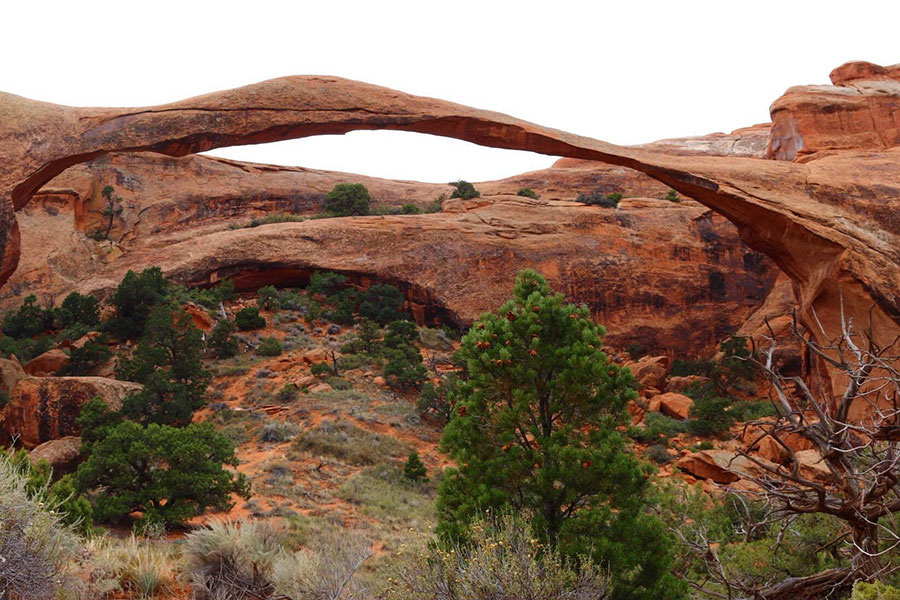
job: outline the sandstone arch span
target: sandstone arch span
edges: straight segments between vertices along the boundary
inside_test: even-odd
[[[793,280],[802,309],[815,306],[826,323],[835,324],[839,293],[849,313],[862,317],[874,300],[886,336],[900,330],[900,281],[898,277],[900,221],[892,217],[894,204],[900,197],[900,149],[890,148],[877,152],[845,151],[804,164],[733,157],[690,157],[615,145],[529,123],[508,116],[338,78],[301,76],[282,78],[160,106],[132,109],[73,108],[34,101],[8,94],[0,94],[0,249],[2,253],[1,284],[15,270],[18,257],[18,232],[14,213],[45,183],[71,165],[114,151],[147,151],[179,156],[223,146],[266,142],[362,129],[394,129],[454,137],[483,145],[606,162],[639,170],[710,207],[736,224],[747,244],[771,256]]]

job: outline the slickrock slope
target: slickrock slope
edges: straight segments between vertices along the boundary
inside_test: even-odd
[[[862,322],[874,301],[876,328],[889,341],[900,329],[900,297],[898,224],[891,207],[900,194],[900,152],[892,135],[881,135],[883,151],[844,151],[806,164],[738,157],[677,156],[657,150],[623,147],[535,125],[503,115],[332,77],[288,77],[166,105],[137,109],[86,109],[57,106],[8,95],[0,95],[0,246],[3,258],[0,281],[6,281],[16,267],[19,251],[18,232],[12,207],[22,208],[37,190],[69,166],[110,152],[147,150],[177,156],[228,145],[262,142],[360,129],[406,130],[454,137],[489,146],[528,150],[550,155],[602,161],[639,170],[731,219],[750,246],[769,255],[796,283],[801,308],[806,316],[814,307],[830,333],[837,329],[841,296],[847,312]],[[878,106],[878,130],[889,129],[896,118],[894,97],[889,93],[864,96]],[[845,87],[828,88],[830,111],[849,114],[838,99],[848,95]],[[890,89],[892,79],[883,82]]]

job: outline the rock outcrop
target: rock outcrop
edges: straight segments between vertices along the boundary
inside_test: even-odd
[[[864,323],[874,303],[873,321],[881,343],[888,343],[900,330],[900,280],[895,276],[900,264],[900,226],[893,206],[900,195],[900,149],[896,148],[896,106],[891,79],[875,81],[884,92],[862,92],[861,80],[826,91],[831,96],[857,97],[871,106],[844,137],[850,142],[812,144],[817,137],[797,125],[805,150],[835,146],[842,150],[802,163],[747,158],[682,156],[651,149],[619,146],[531,124],[503,115],[333,77],[289,77],[156,107],[133,109],[95,109],[58,106],[4,94],[0,99],[0,282],[5,282],[17,267],[20,236],[13,209],[23,207],[37,190],[70,166],[114,151],[147,151],[179,156],[223,146],[377,128],[419,132],[454,137],[480,144],[604,162],[638,170],[719,212],[733,222],[750,246],[769,255],[794,280],[802,318],[812,324],[811,311],[815,310],[827,336],[838,330],[841,306],[846,316]],[[780,159],[795,156],[801,149],[792,133],[779,126],[780,113],[800,112],[788,99],[774,104],[773,140],[782,140],[774,151]],[[823,131],[822,139],[829,140],[834,127],[811,122],[809,132]],[[871,121],[882,134],[876,144],[863,130]],[[851,104],[835,112],[849,119],[858,103]]]
[[[8,403],[0,414],[0,436],[5,435],[6,439],[17,438],[19,443],[30,449],[50,440],[78,435],[79,431],[75,421],[83,404],[97,396],[103,399],[111,409],[118,410],[126,396],[143,388],[139,384],[96,377],[26,377],[20,381],[13,391]]]
[[[66,436],[61,438],[48,441],[41,444],[30,451],[29,456],[36,465],[39,461],[46,461],[52,469],[52,474],[54,479],[74,471],[81,459],[81,438],[76,436]]]

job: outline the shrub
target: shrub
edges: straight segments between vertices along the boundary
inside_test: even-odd
[[[599,206],[605,208],[617,208],[619,201],[623,198],[622,194],[615,192],[603,194],[603,192],[599,190],[595,190],[589,194],[579,194],[575,201],[588,205]]]
[[[672,460],[672,456],[668,452],[665,445],[661,444],[654,444],[646,449],[644,456],[649,459],[658,464],[664,464],[669,462]]]
[[[257,304],[264,310],[273,311],[280,308],[279,295],[278,289],[271,285],[260,288],[257,292]]]
[[[718,396],[708,386],[702,391],[696,391],[692,394],[688,393],[695,401],[690,410],[690,419],[686,422],[688,434],[705,437],[712,436],[719,436],[729,429],[734,421],[734,416],[728,409],[731,400]]]
[[[411,481],[418,481],[427,479],[427,471],[418,454],[415,450],[408,455],[408,459],[404,465],[404,476]]]
[[[41,308],[37,303],[37,297],[32,294],[25,297],[22,304],[18,309],[7,311],[3,317],[2,328],[4,335],[14,339],[30,338],[53,328],[54,323],[53,310]]]
[[[347,281],[346,276],[334,272],[326,271],[324,272],[315,272],[311,274],[307,289],[308,294],[320,294],[328,297],[344,286]]]
[[[442,423],[447,423],[450,418],[450,397],[455,391],[458,384],[458,380],[456,374],[450,373],[441,380],[437,386],[430,382],[424,384],[417,405],[418,412],[422,415],[430,415],[435,417]]]
[[[386,361],[383,370],[383,375],[393,389],[403,392],[409,392],[420,389],[427,373],[421,361],[421,354],[415,346],[408,345],[397,348],[385,348]]]
[[[94,369],[108,360],[112,357],[113,353],[107,346],[105,338],[101,336],[100,338],[88,340],[80,347],[75,347],[70,351],[69,360],[55,373],[59,376],[85,376],[90,374]]]
[[[354,184],[343,183],[335,185],[333,189],[326,195],[324,207],[325,211],[335,216],[341,217],[359,215],[367,215],[369,211],[370,196],[368,191],[364,185],[358,183]]]
[[[678,203],[681,201],[677,193],[674,189],[670,189],[664,199],[671,202]]]
[[[71,292],[63,301],[61,305],[55,312],[56,322],[59,327],[65,329],[80,324],[87,326],[94,326],[98,325],[100,321],[99,312],[99,303],[97,299],[89,295],[82,295],[76,292]]]
[[[728,411],[729,415],[737,422],[744,422],[752,420],[775,416],[779,413],[776,407],[769,401],[752,401],[742,400],[733,403]]]
[[[317,376],[322,376],[329,375],[333,374],[333,368],[326,362],[322,362],[320,363],[315,363],[310,366],[310,371],[312,375]]]
[[[237,341],[232,335],[236,329],[233,321],[225,319],[216,323],[211,332],[207,342],[207,347],[216,358],[221,359],[225,359],[233,357],[239,352],[239,346]]]
[[[43,336],[36,339],[28,338],[17,340],[3,334],[0,338],[0,353],[7,355],[15,355],[20,361],[25,362],[45,352],[53,347],[53,341],[51,337],[47,336]]]
[[[451,193],[450,198],[473,199],[479,197],[480,194],[471,183],[463,180],[455,181],[448,184],[456,189]]]
[[[280,342],[274,335],[263,339],[257,347],[255,351],[257,355],[268,357],[280,356],[282,352],[282,347]]]
[[[93,541],[88,545],[89,557],[85,569],[91,579],[91,586],[99,597],[106,597],[114,592],[123,592],[134,598],[149,598],[163,594],[167,597],[172,597],[171,590],[175,583],[173,547],[168,541],[149,540],[133,535],[123,540],[112,538],[104,538]]]
[[[378,598],[386,600],[430,600],[435,599],[458,600],[532,599],[549,600],[606,600],[611,597],[603,569],[586,557],[576,559],[563,556],[554,548],[536,542],[532,534],[531,525],[522,518],[507,514],[495,520],[473,522],[469,544],[444,546],[428,545],[404,554],[391,577],[387,578]]]
[[[429,203],[424,206],[422,212],[427,214],[431,214],[441,212],[442,208],[443,202],[446,198],[446,194],[441,194]]]
[[[643,428],[631,428],[630,433],[631,437],[639,442],[651,444],[660,443],[667,444],[668,440],[687,430],[687,424],[657,412],[649,412],[644,417]]]
[[[292,383],[287,383],[276,393],[276,401],[283,403],[289,403],[295,401],[299,395],[299,390],[296,384]]]
[[[539,195],[535,191],[530,188],[520,188],[515,194],[519,196],[526,197],[534,199],[538,199]]]
[[[895,588],[878,581],[872,583],[868,583],[860,581],[853,586],[851,600],[900,600],[900,589]]]
[[[0,558],[0,597],[24,600],[44,600],[54,597],[66,586],[67,580],[64,572],[69,562],[75,559],[78,546],[76,534],[62,522],[62,516],[55,510],[56,506],[39,492],[29,491],[29,477],[14,464],[6,453],[0,451]]]
[[[240,331],[256,330],[266,327],[266,319],[260,315],[257,307],[245,307],[238,311],[235,317],[235,324]]]
[[[231,507],[232,492],[248,498],[250,485],[244,476],[224,469],[223,465],[238,466],[232,443],[209,423],[190,424],[182,429],[153,424],[144,427],[131,421],[124,421],[106,431],[106,436],[90,445],[89,456],[76,470],[75,483],[78,491],[103,490],[93,496],[94,516],[103,521],[119,521],[134,511],[140,511],[146,521],[176,525],[191,517],[201,514],[208,508],[227,509]]]
[[[412,214],[420,214],[421,211],[417,205],[410,203],[406,203],[401,206],[400,210],[401,214],[409,215]]]
[[[106,324],[107,330],[115,337],[119,339],[134,339],[139,337],[143,334],[145,322],[152,309],[165,295],[167,291],[167,285],[158,267],[151,267],[137,274],[130,270],[126,274],[110,301],[114,309],[114,315]]]
[[[385,436],[359,428],[351,423],[342,421],[322,421],[315,428],[307,430],[299,434],[294,441],[293,446],[296,451],[307,451],[317,455],[328,455],[354,465],[372,465],[394,457],[402,456],[407,450],[405,446],[393,437]]]
[[[271,421],[262,426],[258,435],[260,442],[269,443],[279,443],[291,440],[299,433],[299,427],[294,423],[278,421]]]

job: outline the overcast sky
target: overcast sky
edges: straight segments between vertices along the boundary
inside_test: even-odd
[[[242,1],[62,2],[5,0],[0,11],[0,89],[31,98],[79,106],[136,106],[156,104],[291,74],[332,74],[505,113],[548,126],[621,144],[724,131],[768,120],[768,105],[792,84],[827,83],[829,70],[848,60],[867,60],[882,64],[900,63],[900,2],[690,1],[549,2],[501,1],[322,2],[246,0]],[[217,150],[213,153],[238,159],[348,171],[386,177],[441,182],[462,178],[474,181],[498,178],[549,165],[553,159],[528,153],[482,148],[463,142],[404,132],[360,132]]]

